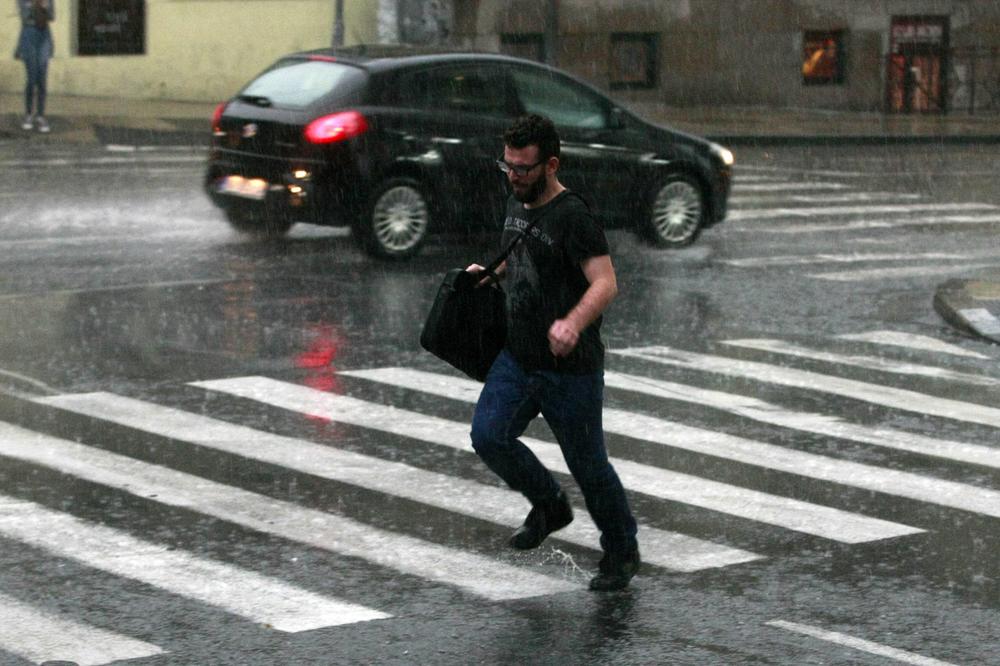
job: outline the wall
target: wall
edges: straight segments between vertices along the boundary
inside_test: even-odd
[[[734,104],[860,110],[881,110],[885,97],[884,59],[889,49],[889,32],[893,15],[949,15],[952,47],[1000,48],[1000,3],[995,0],[559,0],[559,34],[558,65],[602,88],[609,89],[610,38],[613,32],[651,32],[659,35],[658,84],[652,89],[613,91],[616,97],[635,101],[687,105]],[[457,43],[487,49],[497,49],[501,33],[544,33],[546,0],[455,0]],[[804,30],[844,30],[845,78],[842,84],[806,85],[802,82],[802,42]]]
[[[146,0],[146,55],[136,56],[74,56],[75,11],[79,0],[56,0],[56,21],[51,25],[56,51],[48,72],[50,94],[201,101],[221,100],[232,95],[249,78],[283,54],[293,51],[329,46],[333,38],[334,0]],[[345,44],[375,41],[377,0],[344,0]],[[23,64],[9,57],[0,59],[0,89],[10,92],[22,91],[24,78]],[[13,0],[6,0],[12,11],[0,17],[0,43],[15,45],[19,27]]]

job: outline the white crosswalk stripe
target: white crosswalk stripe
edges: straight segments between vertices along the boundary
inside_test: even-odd
[[[526,503],[514,492],[393,462],[231,424],[218,420],[107,393],[56,396],[38,401],[108,421],[305,472],[443,508],[450,511],[509,526],[520,525],[527,510]],[[641,525],[643,536],[643,559],[652,564],[679,571],[692,571],[756,560],[759,556],[749,552]],[[584,511],[578,507],[576,520],[557,534],[559,539],[593,548],[599,543],[599,533]]]
[[[33,463],[141,497],[155,497],[157,502],[190,509],[262,532],[367,561],[377,565],[451,585],[491,600],[515,599],[562,592],[578,588],[577,584],[501,563],[488,558],[371,526],[337,515],[292,504],[102,450],[0,423],[0,455]]]
[[[945,342],[929,336],[897,331],[881,330],[851,334],[837,335],[839,339],[882,345],[928,351],[972,358],[987,359],[992,357],[965,349],[957,345]]]
[[[98,666],[124,660],[135,659],[163,654],[164,650],[155,645],[110,631],[74,621],[59,613],[43,610],[4,594],[0,594],[0,649],[34,663],[55,662],[71,662],[80,666]]]
[[[875,201],[902,201],[923,199],[923,195],[911,193],[883,192],[850,192],[852,193],[834,194],[804,195],[792,195],[789,200],[799,203],[841,203]]]
[[[1000,385],[1000,379],[984,375],[959,372],[935,366],[899,362],[879,357],[840,354],[811,349],[802,346],[769,339],[743,339],[741,340],[724,340],[722,344],[809,359],[899,374],[940,379],[973,385],[995,387]]]
[[[923,260],[933,259],[952,260],[968,259],[968,255],[956,253],[928,252],[926,253],[859,253],[843,254],[819,253],[808,255],[786,255],[759,257],[749,257],[734,259],[722,259],[721,263],[739,267],[760,267],[802,265],[812,266],[824,263],[854,263],[884,261]]]
[[[769,364],[685,351],[665,346],[616,349],[613,354],[638,358],[661,364],[699,370],[712,373],[749,378],[768,383],[842,396],[904,411],[996,427],[1000,427],[1000,409],[921,393],[915,391]]]
[[[122,531],[86,522],[29,502],[13,502],[0,497],[0,534],[97,568],[215,606],[255,622],[288,632],[298,632],[329,626],[387,618],[387,614],[318,595],[251,571],[136,538]]]
[[[853,185],[834,181],[816,181],[786,180],[741,182],[737,180],[732,191],[726,229],[730,233],[772,234],[780,235],[848,233],[907,226],[922,226],[946,224],[991,225],[1000,223],[996,205],[973,202],[939,203],[924,201],[921,194],[855,190]],[[845,283],[863,282],[867,283],[964,274],[969,271],[992,267],[985,261],[997,255],[992,251],[952,252],[837,252],[790,255],[781,251],[768,253],[764,250],[764,256],[721,258],[719,263],[746,268],[786,267],[799,266],[814,268],[802,276],[815,280]],[[814,270],[824,264],[874,263],[891,262],[898,265],[847,270]]]
[[[734,194],[745,192],[788,192],[808,190],[808,191],[821,190],[840,190],[847,189],[849,186],[840,183],[828,182],[795,182],[787,181],[785,182],[771,182],[747,184],[742,184],[738,183],[733,186],[732,190]]]
[[[727,222],[740,222],[779,218],[815,218],[821,216],[838,216],[901,213],[921,213],[941,211],[977,211],[996,210],[997,206],[981,203],[923,203],[919,204],[891,204],[864,206],[839,206],[791,207],[732,210],[727,217]]]
[[[783,201],[796,204],[820,204],[878,202],[893,202],[898,203],[921,200],[924,196],[917,194],[906,194],[887,192],[845,192],[841,189],[828,194],[791,194],[781,191],[739,194],[730,197],[729,204],[734,209],[746,206],[757,206],[761,207],[772,206]]]
[[[732,435],[692,427],[636,413],[613,409],[604,409],[604,431],[663,445],[817,479],[983,514],[1000,518],[1000,492],[923,476],[836,459],[754,441]],[[352,375],[392,384],[452,397],[467,396],[470,391],[462,390],[461,383],[475,384],[468,380],[398,368],[367,371],[353,371]]]
[[[718,482],[613,457],[613,463],[627,488],[656,497],[710,509],[744,518],[847,543],[856,543],[918,533],[921,529]],[[326,393],[262,378],[240,378],[197,383],[204,387],[292,410],[303,410],[307,413],[347,423],[404,435],[455,448],[465,447],[468,440],[468,425]],[[468,395],[477,390],[475,382],[428,373],[417,375],[394,371],[391,376],[383,373],[379,379],[423,391],[469,401]],[[522,439],[548,468],[568,473],[557,445],[526,437]],[[351,372],[356,376],[365,376],[360,372]]]
[[[846,282],[870,282],[891,279],[914,277],[919,278],[934,275],[953,275],[957,276],[966,275],[971,271],[996,267],[994,263],[956,263],[943,266],[937,264],[848,271],[838,271],[807,274],[807,277],[829,281]]]
[[[726,230],[738,232],[743,231],[755,234],[795,235],[850,231],[866,231],[876,229],[888,229],[900,227],[916,226],[965,225],[992,225],[1000,223],[1000,215],[990,214],[954,215],[912,215],[904,217],[879,217],[835,223],[818,222],[802,223],[793,223],[770,221],[760,221],[751,226],[734,225]]]
[[[950,441],[884,427],[876,427],[848,422],[836,416],[789,410],[752,397],[700,388],[695,386],[615,372],[607,372],[605,378],[607,386],[615,388],[677,401],[687,402],[728,412],[748,419],[781,427],[903,451],[1000,469],[1000,449],[962,442]]]

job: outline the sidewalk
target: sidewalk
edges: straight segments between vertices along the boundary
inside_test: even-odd
[[[776,109],[760,107],[671,107],[663,105],[634,103],[627,106],[644,118],[728,145],[775,145],[937,143],[1000,143],[1000,114],[892,115],[870,112],[847,112],[801,109]],[[202,145],[207,141],[210,121],[217,103],[60,96],[52,94],[48,101],[47,117],[52,128],[49,140],[78,143],[141,143],[187,145]],[[20,94],[0,92],[0,140],[33,139],[38,135],[20,130],[24,101]]]
[[[906,116],[799,109],[775,109],[755,107],[672,107],[648,104],[632,104],[631,109],[649,120],[733,146],[817,145],[966,144],[1000,144],[1000,114],[910,115]],[[23,102],[20,94],[0,93],[0,143],[38,141],[49,143],[206,146],[216,103],[49,96],[47,116],[53,131],[47,135],[21,130]],[[938,286],[933,298],[934,309],[949,323],[962,332],[1000,344],[1000,267],[982,271],[977,279],[953,280]]]
[[[22,130],[20,125],[23,118],[23,98],[22,94],[0,93],[0,141],[21,140],[45,140],[53,143],[155,145],[205,145],[209,139],[211,118],[217,104],[212,103],[85,97],[53,95],[48,96],[46,114],[52,130],[48,136]]]

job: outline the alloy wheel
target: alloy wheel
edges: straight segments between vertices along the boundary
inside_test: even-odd
[[[664,244],[676,245],[690,242],[696,234],[703,216],[703,205],[700,190],[692,183],[681,179],[668,182],[659,190],[652,205],[651,216],[652,229],[659,241]]]
[[[427,232],[429,217],[427,204],[421,192],[415,188],[407,185],[398,185],[383,192],[373,207],[372,231],[379,246],[390,255],[406,253],[418,245],[423,239]]]

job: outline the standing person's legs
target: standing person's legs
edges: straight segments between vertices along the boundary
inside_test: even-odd
[[[40,58],[40,54],[35,41],[29,37],[25,42],[22,52],[22,56],[25,66],[26,73],[25,96],[25,113],[27,117],[32,117],[35,113],[35,91],[37,87],[37,79],[39,72],[38,65]]]
[[[601,532],[601,546],[605,556],[601,563],[601,573],[590,585],[595,589],[617,589],[626,585],[638,566],[637,526],[620,479],[609,461],[604,441],[602,416],[603,404],[603,372],[584,375],[553,374],[553,382],[541,398],[542,413],[557,439],[572,475],[580,487],[593,520]]]
[[[37,116],[42,118],[45,114],[45,110],[47,93],[47,71],[49,63],[49,59],[43,55],[40,55],[37,60],[36,68],[35,81],[37,98],[35,107]]]

